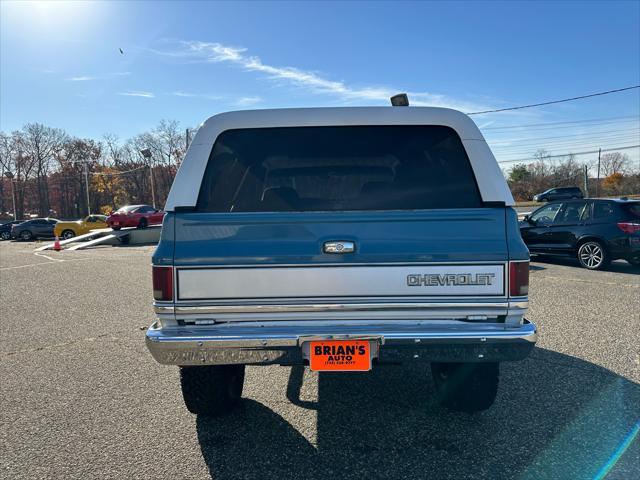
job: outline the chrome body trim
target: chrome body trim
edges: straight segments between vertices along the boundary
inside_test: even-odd
[[[190,304],[184,303],[175,305],[154,302],[154,309],[157,314],[167,314],[186,315],[191,314],[204,315],[263,313],[295,313],[318,312],[363,312],[384,311],[461,309],[465,310],[482,309],[502,309],[506,311],[511,308],[526,309],[528,305],[528,300],[517,299],[519,301],[455,302],[385,302],[345,303],[312,303],[290,304],[271,304],[267,303],[255,304],[244,303],[240,305],[234,304]]]
[[[442,308],[506,308],[508,304],[500,303],[487,303],[471,304],[449,303],[387,303],[383,304],[369,303],[364,303],[360,304],[317,304],[295,305],[269,305],[213,306],[176,306],[175,313],[258,313],[263,312],[268,313],[279,312],[301,312],[318,311],[322,312],[333,311],[363,311],[386,310],[411,309]]]
[[[249,324],[224,324],[209,326],[163,328],[156,322],[146,332],[146,344],[153,356],[159,363],[171,365],[260,364],[280,364],[287,365],[303,363],[302,349],[303,343],[314,340],[349,339],[367,339],[378,342],[381,360],[403,358],[418,358],[429,361],[496,361],[519,360],[527,356],[535,344],[537,337],[537,331],[534,323],[524,320],[522,324],[479,323],[455,321],[441,322],[420,321],[395,323],[381,323],[373,325],[326,322],[309,324],[299,322],[282,325],[275,322],[257,322]]]

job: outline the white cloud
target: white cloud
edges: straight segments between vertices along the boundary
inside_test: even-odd
[[[97,77],[84,75],[85,76],[78,76],[72,77],[65,79],[68,81],[78,82],[83,81],[89,81],[97,79]]]
[[[326,94],[336,96],[346,101],[361,101],[388,104],[390,97],[402,90],[385,86],[352,86],[343,81],[333,80],[314,72],[287,66],[275,66],[264,63],[259,57],[247,55],[247,48],[227,46],[217,42],[181,41],[177,49],[170,51],[151,50],[156,53],[167,56],[189,59],[196,62],[219,63],[231,63],[248,71],[262,73],[268,78],[288,83],[316,94]],[[416,92],[408,92],[411,104],[417,106],[437,106],[453,108],[465,111],[474,111],[486,109],[486,106],[472,102],[451,98],[447,96],[429,92],[420,91]]]
[[[82,75],[66,78],[67,81],[79,82],[82,81],[89,81],[105,79],[111,77],[116,77],[129,76],[132,72],[112,72],[103,76],[87,75]]]
[[[248,96],[246,97],[242,97],[238,99],[235,103],[237,106],[249,106],[254,105],[261,102],[263,100],[261,97],[257,96]]]
[[[117,95],[126,96],[140,97],[149,98],[154,98],[155,94],[151,92],[141,91],[130,91],[126,92],[118,92]]]
[[[225,97],[218,95],[206,94],[196,93],[181,91],[175,91],[171,93],[171,95],[180,97],[193,98],[199,98],[209,100],[221,100]]]

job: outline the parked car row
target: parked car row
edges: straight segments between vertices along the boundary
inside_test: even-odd
[[[640,201],[624,199],[572,199],[562,201],[551,201],[525,217],[520,223],[521,236],[532,254],[544,255],[575,256],[583,267],[594,270],[604,268],[614,259],[624,259],[635,266],[640,266]],[[107,216],[101,215],[90,215],[78,221],[61,221],[51,218],[37,218],[25,221],[11,221],[0,225],[0,239],[7,240],[14,238],[26,241],[44,237],[49,238],[56,236],[63,239],[69,239],[96,229],[107,228],[118,230],[124,227],[134,227],[141,228],[162,223],[164,212],[147,205],[132,205],[123,207]]]
[[[68,239],[88,233],[92,230],[107,228],[118,230],[124,227],[146,228],[148,226],[161,224],[165,213],[148,205],[129,205],[121,208],[107,216],[94,214],[77,221],[61,221],[54,218],[36,218],[28,220],[22,220],[10,221],[0,225],[0,239],[5,240],[16,239],[27,241],[43,238],[49,238],[58,237],[62,239]]]

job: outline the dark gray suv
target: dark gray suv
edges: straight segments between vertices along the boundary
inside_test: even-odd
[[[537,202],[550,201],[569,199],[580,199],[584,198],[582,191],[577,187],[559,187],[555,188],[549,189],[544,192],[537,194],[532,199]]]

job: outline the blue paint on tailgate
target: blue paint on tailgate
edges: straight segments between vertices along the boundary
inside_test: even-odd
[[[178,213],[166,215],[175,218],[174,264],[178,266],[260,264],[384,263],[391,262],[454,262],[507,261],[509,256],[505,228],[505,208],[475,208],[471,209],[405,211],[270,213]],[[336,255],[322,253],[323,242],[331,240],[348,240],[356,242],[356,251],[351,254]],[[163,235],[158,251],[164,255],[169,249],[162,247],[162,242],[170,240]],[[166,219],[165,226],[172,220]]]

